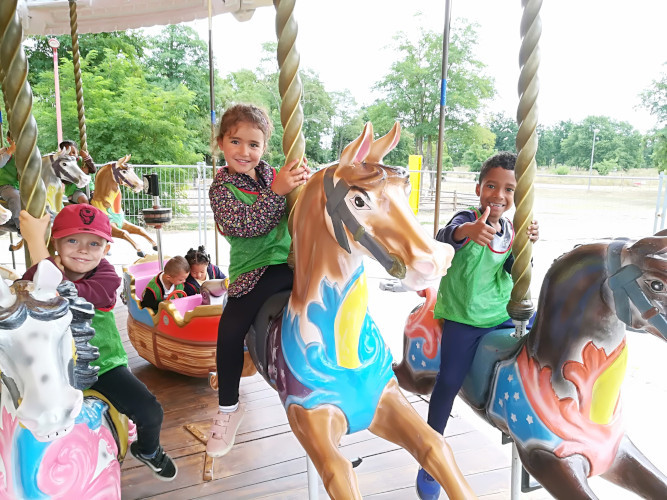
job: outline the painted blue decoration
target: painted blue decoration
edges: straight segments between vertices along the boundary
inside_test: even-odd
[[[299,382],[313,392],[304,397],[290,395],[284,403],[286,409],[293,403],[309,409],[325,404],[333,404],[342,410],[348,421],[348,434],[368,428],[374,416],[382,392],[393,375],[391,353],[384,343],[377,327],[367,310],[359,337],[358,356],[361,363],[358,368],[347,368],[339,366],[336,353],[334,328],[336,315],[346,297],[363,272],[363,264],[349,280],[343,293],[326,279],[321,283],[320,288],[323,303],[313,303],[308,306],[308,319],[320,329],[322,341],[305,344],[299,332],[299,316],[293,316],[289,310],[283,317],[282,330],[282,346],[285,359],[291,372]]]
[[[22,492],[17,491],[18,497],[28,500],[39,500],[49,498],[39,488],[37,482],[37,475],[46,449],[51,443],[38,441],[31,432],[21,427],[16,434],[16,445],[13,450],[13,454],[12,461],[17,464],[20,463],[22,467],[18,467],[20,476],[14,483],[18,486],[20,485]]]
[[[215,125],[216,121],[216,114],[215,110],[211,110],[211,123]]]

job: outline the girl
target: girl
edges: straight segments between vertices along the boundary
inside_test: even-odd
[[[208,279],[226,279],[225,274],[215,265],[210,262],[210,257],[206,252],[204,246],[199,246],[197,250],[190,248],[185,256],[185,258],[190,266],[190,273],[185,282],[184,287],[185,291],[188,296],[200,293],[200,287],[202,283]]]
[[[291,241],[287,228],[286,195],[308,179],[310,171],[306,164],[291,170],[297,163],[296,159],[277,171],[261,159],[269,141],[272,125],[266,112],[252,105],[240,104],[231,107],[221,117],[217,141],[227,164],[219,170],[211,186],[209,194],[212,208],[218,228],[230,243],[230,255],[228,301],[219,322],[217,345],[217,364],[219,387],[219,411],[213,422],[207,445],[207,453],[213,457],[219,457],[229,452],[234,443],[235,435],[243,415],[243,407],[239,405],[239,386],[244,360],[244,338],[258,311],[267,298],[278,292],[292,288],[293,273],[286,263]]]

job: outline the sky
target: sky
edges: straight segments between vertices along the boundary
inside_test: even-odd
[[[541,58],[539,70],[540,90],[538,99],[539,123],[549,126],[564,120],[579,121],[590,115],[604,115],[620,121],[627,121],[643,133],[656,126],[656,120],[640,107],[639,93],[667,71],[667,38],[664,23],[667,18],[667,0],[555,0],[544,2],[541,9],[542,35],[539,43]],[[388,72],[397,55],[392,51],[393,36],[401,31],[416,37],[420,25],[430,31],[443,32],[445,0],[298,0],[295,9],[295,17],[299,27],[296,46],[301,58],[301,66],[316,71],[328,92],[349,89],[359,105],[369,104],[379,97],[371,88]],[[488,106],[489,112],[502,112],[511,117],[515,116],[518,103],[517,85],[519,74],[520,22],[522,13],[521,0],[451,0],[452,24],[460,23],[461,17],[479,25],[476,55],[486,66],[485,74],[494,78],[497,95]],[[275,9],[259,8],[250,20],[243,23],[226,14],[213,18],[213,48],[217,66],[222,75],[244,68],[250,70],[259,64],[262,42],[275,41]],[[204,40],[208,40],[208,23],[204,20],[194,24]],[[425,15],[415,17],[417,10]]]

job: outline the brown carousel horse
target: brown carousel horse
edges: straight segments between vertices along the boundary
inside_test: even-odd
[[[127,155],[116,162],[110,162],[98,169],[95,179],[95,187],[93,196],[90,204],[106,213],[110,219],[113,237],[123,239],[133,246],[140,258],[146,255],[133,240],[130,235],[140,235],[149,241],[153,250],[157,250],[157,244],[144,229],[129,222],[125,218],[121,203],[120,185],[125,186],[137,193],[143,191],[143,181],[137,176],[132,165],[128,163],[131,155]]]
[[[506,329],[487,334],[478,348],[474,362],[459,395],[487,421],[515,440],[524,468],[556,498],[579,499],[597,498],[588,483],[588,477],[598,475],[645,498],[667,498],[667,478],[635,446],[626,434],[623,425],[620,392],[627,361],[626,329],[646,332],[667,341],[667,235],[667,231],[636,241],[622,239],[579,246],[555,261],[544,279],[538,303],[538,313],[533,328],[522,340],[514,339]],[[404,347],[404,360],[394,368],[401,387],[422,393],[430,393],[437,373],[440,328],[433,325],[432,309],[436,294],[430,292],[425,305],[408,319]]]
[[[293,212],[294,285],[291,295],[271,298],[259,314],[246,340],[257,369],[278,392],[285,408],[291,428],[313,462],[330,497],[345,500],[362,498],[351,462],[340,453],[338,446],[342,435],[366,429],[404,448],[443,485],[450,498],[473,498],[473,493],[455,462],[450,448],[441,435],[432,430],[412,407],[400,390],[391,368],[391,355],[367,309],[367,288],[363,256],[375,258],[393,276],[401,279],[408,288],[421,289],[438,280],[450,265],[454,249],[431,238],[415,218],[408,204],[409,182],[406,169],[382,165],[382,158],[399,143],[400,129],[397,123],[390,133],[374,142],[370,122],[359,137],[345,148],[339,161],[315,173],[303,188]]]

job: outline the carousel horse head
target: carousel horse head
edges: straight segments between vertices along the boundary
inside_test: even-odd
[[[114,182],[120,186],[124,186],[136,193],[141,192],[144,187],[144,183],[138,176],[134,170],[134,167],[128,163],[131,157],[132,156],[128,154],[117,161],[107,164],[111,175],[110,177]],[[103,192],[106,192],[105,186],[101,186]]]
[[[71,154],[68,148],[60,149],[57,152],[46,155],[42,157],[42,169],[50,167],[55,175],[62,181],[74,184],[79,188],[84,188],[89,184],[91,179],[89,175],[83,172],[78,166],[76,156]]]
[[[38,441],[51,441],[70,432],[82,407],[82,393],[74,389],[71,384],[73,377],[73,337],[69,327],[72,317],[67,299],[57,295],[56,289],[63,276],[51,262],[45,260],[40,263],[33,282],[18,281],[10,287],[0,280],[0,366],[3,391],[8,391],[21,424],[32,433]]]
[[[391,276],[399,279],[409,289],[420,290],[437,283],[449,266],[454,253],[451,246],[435,241],[418,222],[409,205],[408,199],[410,190],[409,176],[406,168],[387,166],[382,163],[384,158],[398,143],[400,136],[400,126],[397,122],[390,132],[377,140],[373,140],[373,128],[371,123],[367,123],[361,135],[344,149],[337,164],[333,164],[319,172],[305,185],[295,208],[295,219],[300,226],[295,232],[299,232],[299,240],[309,240],[316,235],[307,233],[326,228],[326,245],[340,248],[349,255],[366,255],[378,261]],[[320,216],[323,224],[305,226],[305,217],[299,217],[296,211],[311,210],[315,202],[326,208]]]

